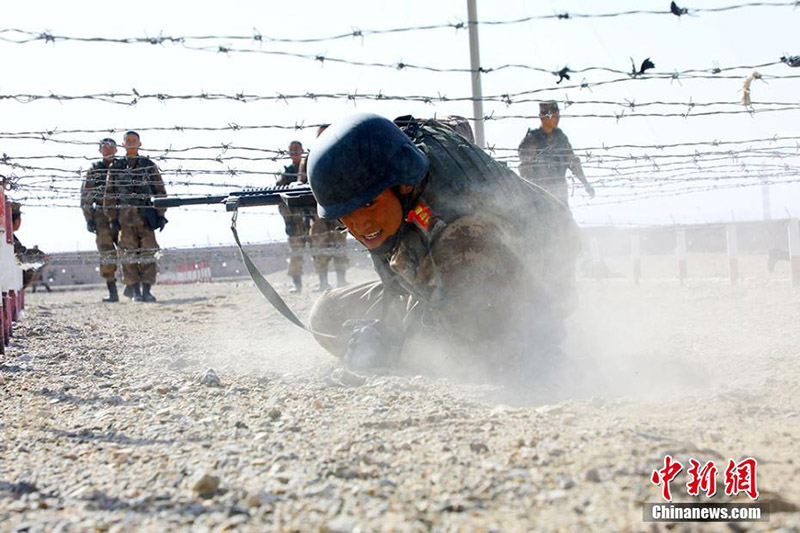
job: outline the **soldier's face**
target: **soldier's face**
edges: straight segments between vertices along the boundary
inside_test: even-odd
[[[139,147],[140,149],[141,143],[139,137],[135,135],[126,135],[124,139],[124,146],[126,150],[126,154],[129,156],[134,156],[138,155]]]
[[[299,165],[302,159],[303,149],[302,145],[296,144],[291,144],[289,148],[289,153],[292,161],[294,165]]]
[[[559,119],[559,114],[560,113],[556,112],[545,115],[540,115],[541,125],[542,129],[545,133],[549,133],[558,127]]]
[[[341,222],[345,225],[351,234],[368,249],[376,249],[399,230],[403,219],[402,205],[398,197],[390,188],[377,196],[374,200],[363,207],[341,218]]]
[[[103,158],[106,159],[113,157],[117,152],[117,148],[116,144],[106,143],[101,145],[99,150]]]

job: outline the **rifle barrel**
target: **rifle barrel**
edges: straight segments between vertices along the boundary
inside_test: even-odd
[[[153,205],[158,208],[166,208],[190,205],[224,204],[228,211],[233,211],[240,207],[252,207],[284,204],[290,207],[314,208],[316,204],[312,191],[308,185],[296,187],[283,186],[261,189],[250,189],[235,191],[225,195],[216,195],[197,197],[179,197],[159,198],[153,199]]]
[[[178,197],[156,198],[153,199],[153,205],[157,208],[168,208],[189,205],[196,205],[219,204],[224,202],[228,196],[226,195],[211,195],[213,196],[195,197]]]

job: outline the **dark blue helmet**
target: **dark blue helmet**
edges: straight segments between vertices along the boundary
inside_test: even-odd
[[[354,115],[332,125],[320,136],[308,159],[308,179],[318,205],[318,215],[324,219],[335,219],[348,214],[362,207],[388,188],[398,185],[418,185],[424,178],[428,170],[428,159],[393,122],[381,116],[366,113]]]

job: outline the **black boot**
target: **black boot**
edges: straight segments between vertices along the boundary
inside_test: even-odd
[[[292,278],[294,285],[289,291],[291,293],[298,293],[302,292],[302,276],[297,275],[299,276],[292,276]]]
[[[110,303],[113,302],[118,302],[119,298],[116,284],[114,280],[110,280],[112,281],[107,281],[107,287],[109,292],[109,296],[107,298],[103,298],[102,301]]]
[[[318,274],[319,278],[319,286],[313,292],[323,292],[327,290],[330,286],[328,280],[327,269],[325,272],[321,272]]]
[[[130,286],[133,294],[132,299],[135,302],[139,302],[143,301],[140,286],[140,284],[136,283],[131,285]]]
[[[142,302],[157,302],[156,298],[151,293],[151,285],[143,282],[142,287]]]
[[[123,292],[123,295],[128,298],[133,298],[133,292],[132,285],[125,285],[125,288]]]
[[[346,270],[342,269],[336,271],[337,277],[337,287],[341,288],[347,286],[348,284],[347,280],[346,279]]]

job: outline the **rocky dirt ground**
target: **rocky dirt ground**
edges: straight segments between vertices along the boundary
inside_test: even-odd
[[[753,524],[683,524],[668,527],[674,531],[800,531],[800,460],[796,457],[800,435],[800,291],[791,288],[784,274],[730,287],[724,279],[694,279],[681,286],[673,278],[647,279],[637,288],[627,279],[580,280],[581,308],[570,321],[566,351],[590,379],[560,382],[545,391],[414,375],[356,375],[344,371],[307,336],[275,313],[248,282],[156,287],[159,304],[101,304],[102,288],[31,294],[7,356],[0,360],[0,531],[326,530],[454,531],[664,531],[667,526],[642,522],[642,502],[659,502],[661,490],[648,481],[668,453],[687,465],[689,456],[723,465],[730,458],[757,457],[760,500],[772,503],[771,521]],[[314,293],[286,297],[301,316],[307,316]],[[677,500],[687,500],[684,471],[672,486]],[[285,275],[270,276],[286,295]]]

